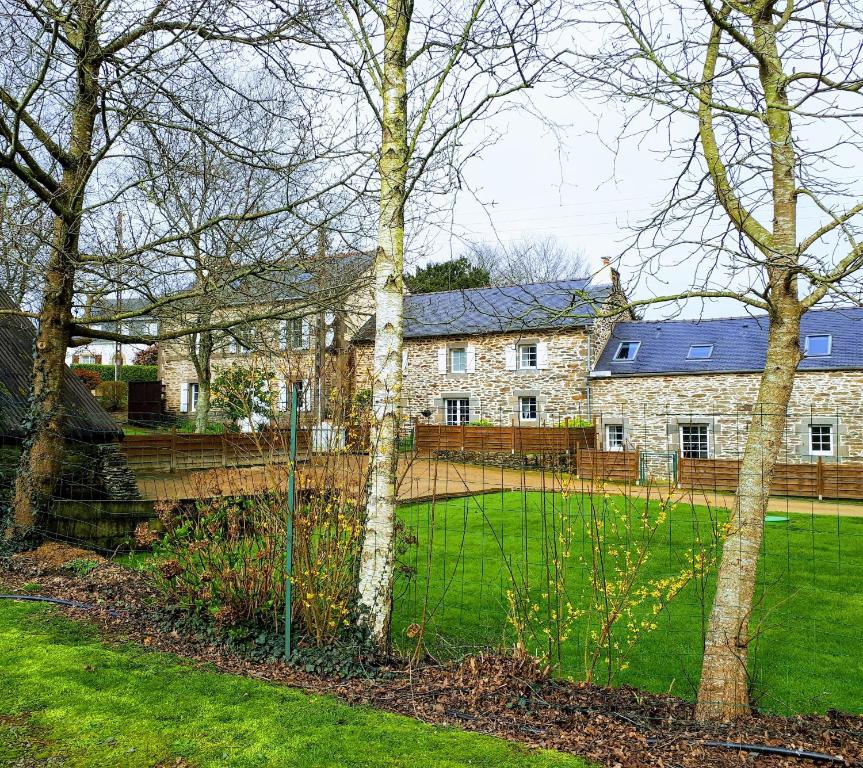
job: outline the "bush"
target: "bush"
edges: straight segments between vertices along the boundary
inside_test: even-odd
[[[123,381],[102,381],[98,386],[96,390],[96,396],[101,405],[108,410],[121,410],[126,407],[128,400],[128,384]]]
[[[101,375],[96,371],[84,369],[73,370],[74,375],[81,379],[88,390],[92,391],[96,389],[102,381]]]
[[[133,361],[135,366],[156,366],[158,362],[158,349],[156,345],[150,345],[142,350],[140,350],[136,353]]]
[[[158,380],[158,371],[156,365],[125,365],[120,367],[119,374],[119,380],[126,383],[134,381],[154,381]],[[72,366],[73,372],[85,370],[94,372],[99,374],[102,381],[114,381],[114,366],[110,365],[80,364],[76,364]]]
[[[283,630],[285,595],[285,549],[286,499],[283,493],[273,491],[250,497],[218,497],[177,509],[162,508],[159,512],[166,534],[154,548],[153,581],[172,603],[194,616],[203,617],[235,638],[244,632],[280,634]],[[352,500],[333,494],[314,494],[298,505],[294,518],[294,559],[292,603],[293,622],[311,645],[325,646],[339,639],[350,624],[349,613],[355,601],[355,580],[361,546],[361,508]]]

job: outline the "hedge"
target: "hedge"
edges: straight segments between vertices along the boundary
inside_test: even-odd
[[[158,378],[157,366],[129,365],[122,365],[119,371],[119,380],[124,382],[141,381],[156,381]],[[84,364],[75,364],[70,367],[74,370],[77,369],[94,371],[100,375],[103,381],[114,381],[114,365]]]

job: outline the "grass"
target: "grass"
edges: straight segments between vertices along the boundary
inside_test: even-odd
[[[27,758],[42,765],[70,768],[116,765],[132,768],[175,765],[178,758],[197,768],[220,767],[434,766],[444,768],[463,766],[564,767],[583,768],[583,761],[557,753],[534,751],[497,739],[429,725],[366,708],[350,707],[328,696],[310,696],[293,689],[186,665],[172,656],[129,646],[105,646],[87,625],[66,620],[44,606],[0,601],[0,765]]]
[[[568,520],[574,529],[572,553],[565,561],[567,598],[577,607],[587,605],[590,595],[589,496],[508,492],[440,502],[408,505],[401,509],[401,518],[420,542],[402,557],[419,571],[416,580],[398,582],[393,635],[405,649],[413,645],[407,637],[409,624],[420,620],[424,603],[430,608],[426,644],[435,655],[451,656],[475,646],[512,645],[513,636],[507,625],[507,591],[513,587],[511,573],[528,580],[531,596],[543,616],[546,609],[543,586],[549,557],[543,554],[555,546],[561,521]],[[791,514],[787,523],[768,523],[759,567],[758,602],[752,625],[757,628],[751,667],[755,701],[765,710],[779,713],[820,712],[830,708],[863,713],[863,518]],[[629,684],[651,691],[694,697],[700,671],[703,630],[715,587],[711,577],[701,591],[692,582],[657,619],[657,629],[642,638],[626,660],[630,668],[615,667],[612,682]],[[698,534],[705,539],[717,521],[707,508],[686,506],[675,509],[659,530],[643,573],[645,580],[681,573],[686,566],[685,553],[692,550]],[[587,619],[580,619],[557,661],[563,675],[583,679]],[[643,500],[595,496],[601,514],[622,516],[637,512]],[[430,575],[426,578],[430,532],[433,540]],[[540,637],[529,650],[542,651],[547,647]]]

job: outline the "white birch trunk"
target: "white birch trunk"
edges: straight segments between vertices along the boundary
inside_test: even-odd
[[[382,140],[379,167],[381,184],[378,243],[375,264],[375,329],[373,395],[369,457],[369,489],[358,585],[360,607],[374,644],[383,650],[388,646],[392,600],[396,490],[398,410],[402,388],[404,214],[407,170],[406,54],[410,6],[403,0],[388,0],[384,21],[385,48],[383,69]]]

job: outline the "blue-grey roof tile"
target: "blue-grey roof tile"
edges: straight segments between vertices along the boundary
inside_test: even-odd
[[[559,281],[513,286],[470,289],[407,295],[404,300],[404,338],[471,335],[506,332],[584,327],[590,324],[594,315],[594,305],[607,297],[611,286],[589,286],[589,279]],[[374,338],[374,320],[372,316],[356,334],[355,341],[368,341]]]
[[[714,319],[625,322],[617,324],[594,369],[598,372],[610,371],[612,376],[694,373],[761,372],[765,363],[769,322],[766,316]],[[806,335],[828,334],[832,336],[832,347],[830,356],[803,358],[797,370],[834,370],[863,369],[863,308],[812,310],[803,316],[801,326],[801,349]],[[635,359],[627,362],[613,360],[619,346],[622,341],[636,341],[641,343]],[[688,359],[689,348],[694,345],[713,345],[713,351],[710,359]]]

